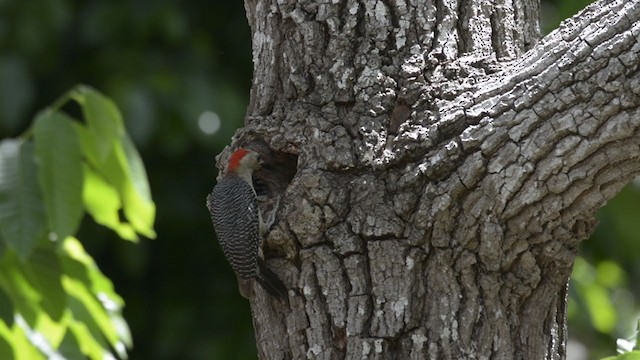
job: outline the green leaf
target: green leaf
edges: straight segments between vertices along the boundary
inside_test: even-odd
[[[34,161],[33,145],[15,140],[0,141],[0,229],[1,237],[23,258],[27,257],[37,242],[45,236],[45,217],[40,188],[37,181],[37,167]]]
[[[13,339],[13,335],[11,331],[10,326],[12,326],[0,321],[0,358],[10,360],[16,359],[15,354],[13,348],[14,348]]]
[[[24,318],[18,314],[15,321],[14,330],[18,328],[24,335],[32,347],[37,349],[41,354],[45,356],[49,359],[55,359],[59,356],[50,342],[46,335],[42,333],[41,329],[36,328],[34,329],[30,324],[26,322]],[[38,319],[38,326],[40,326],[42,319]],[[62,338],[61,334],[59,338]]]
[[[100,163],[104,162],[118,140],[124,131],[122,117],[118,109],[113,102],[94,89],[87,86],[79,86],[72,91],[71,97],[79,103],[82,108],[89,132],[93,135],[97,157],[96,160]]]
[[[120,112],[112,101],[90,87],[80,86],[73,91],[72,96],[82,107],[87,127],[77,126],[85,154],[91,162],[98,176],[103,175],[106,180],[100,184],[97,177],[92,177],[91,182],[104,190],[106,185],[115,186],[121,196],[125,215],[135,230],[146,236],[151,237],[156,236],[152,228],[155,209],[152,203],[145,171],[141,160],[135,148],[126,134]],[[106,211],[100,211],[96,205],[92,207],[98,216],[97,221],[112,228],[126,239],[134,239],[135,234],[131,234],[131,228],[127,226],[120,226],[120,221],[114,221],[113,214],[113,200],[109,205],[101,208],[109,208],[108,215]],[[89,195],[96,195],[96,191]]]
[[[49,317],[46,313],[42,313],[36,324],[29,324],[34,334],[36,334],[32,341],[36,346],[46,340],[46,346],[43,347],[50,352],[58,347],[68,329],[68,324],[71,318],[70,312],[67,309],[59,320],[55,320]]]
[[[44,111],[36,117],[34,129],[35,153],[40,166],[39,177],[44,196],[47,215],[52,240],[62,240],[68,236],[74,234],[79,225],[83,211],[82,204],[82,188],[83,184],[80,147],[77,136],[72,124],[73,120],[67,116],[58,112]]]
[[[25,273],[30,281],[39,291],[42,297],[42,307],[49,315],[53,320],[60,320],[66,306],[66,295],[61,283],[62,267],[56,254],[55,253],[50,243],[48,247],[43,246],[36,248],[24,266]]]
[[[127,136],[123,134],[122,143],[117,143],[112,153],[107,159],[101,172],[109,182],[117,188],[122,200],[123,208],[125,217],[137,232],[147,237],[152,238],[156,237],[153,228],[153,223],[155,215],[155,206],[151,200],[148,188],[146,174],[140,160],[139,156]]]
[[[64,270],[67,276],[77,279],[89,287],[94,294],[104,293],[114,304],[109,305],[118,310],[125,304],[120,296],[115,293],[112,282],[105,276],[101,272],[93,260],[85,251],[79,240],[73,237],[69,237],[63,242],[60,257]]]
[[[8,295],[4,289],[0,288],[0,320],[8,326],[12,326],[14,319],[14,307]]]
[[[137,233],[154,238],[153,224],[155,212],[144,167],[139,155],[125,131],[120,113],[112,101],[89,87],[78,87],[60,99],[55,106],[58,110],[71,99],[79,102],[86,122],[81,123],[58,111],[47,110],[38,114],[32,128],[33,143],[8,140],[0,142],[0,359],[87,358],[95,359],[114,358],[113,352],[125,360],[132,336],[122,314],[123,300],[116,294],[110,280],[101,273],[93,260],[74,237],[85,209],[101,224],[111,228],[125,239],[136,240]]]
[[[59,353],[66,359],[81,359],[85,357],[82,351],[81,345],[79,343],[74,333],[73,328],[76,325],[71,325],[69,330],[65,335],[62,342],[58,348]]]
[[[601,359],[602,360],[640,360],[640,351],[633,351],[626,353],[616,356],[612,356]]]
[[[85,158],[90,165],[98,170],[102,167],[101,162],[98,158],[98,153],[96,140],[93,133],[92,133],[83,125],[75,121],[71,123],[76,131],[79,141],[82,153]]]
[[[118,341],[116,332],[105,310],[97,299],[92,295],[87,287],[81,282],[70,277],[63,276],[63,284],[69,296],[69,306],[75,320],[83,324],[89,332],[94,340],[103,348],[109,348],[108,342],[114,344]],[[82,342],[88,340],[84,339],[78,339]]]
[[[86,211],[92,216],[96,222],[117,232],[120,237],[127,240],[136,241],[139,239],[130,224],[120,222],[119,210],[122,206],[118,191],[109,183],[90,168],[87,166],[83,166],[84,174],[83,200]]]
[[[92,336],[92,333],[85,323],[77,321],[70,325],[70,329],[76,340],[82,353],[92,359],[98,360],[107,359],[105,348],[107,346],[104,342],[97,339]]]
[[[55,346],[60,342],[66,330],[66,325],[62,319],[66,305],[66,295],[63,290],[60,278],[61,270],[57,257],[53,251],[53,244],[48,242],[49,248],[43,247],[36,248],[28,260],[24,262],[19,259],[13,251],[7,251],[0,266],[0,278],[4,289],[8,289],[9,301],[11,306],[17,307],[11,310],[11,316],[15,313],[21,315],[28,327],[40,333],[50,343]]]
[[[113,202],[103,206],[92,206],[89,210],[96,221],[115,230],[122,238],[131,240],[135,239],[131,232],[133,230],[147,237],[152,238],[156,236],[153,226],[155,215],[155,206],[152,201],[145,169],[139,154],[127,134],[123,131],[108,155],[103,161],[99,160],[96,136],[83,125],[75,123],[74,127],[78,135],[85,156],[91,165],[90,169],[97,176],[88,180],[98,186],[105,185],[101,188],[111,187],[117,190],[120,204],[128,224],[120,220],[116,223],[113,218]],[[91,194],[85,192],[85,207],[87,204],[87,195],[95,195],[96,191]],[[97,184],[101,179],[103,184]]]
[[[19,360],[23,359],[36,360],[44,360],[45,358],[37,348],[32,344],[30,340],[27,336],[22,328],[16,324],[13,326],[12,331],[13,348],[15,352],[15,358]]]
[[[0,285],[10,298],[12,303],[15,308],[14,313],[20,313],[29,324],[34,324],[42,313],[42,309],[40,303],[42,296],[34,285],[29,280],[22,269],[22,266],[15,252],[7,250],[4,254],[0,262]]]
[[[114,291],[111,281],[103,275],[77,239],[69,236],[63,244],[63,254],[61,258],[66,274],[63,278],[63,284],[70,297],[70,305],[74,318],[83,323],[91,334],[92,340],[87,339],[80,333],[76,333],[76,338],[81,344],[88,342],[87,346],[92,347],[91,343],[95,342],[100,343],[103,336],[112,347],[118,351],[122,357],[126,356],[125,345],[130,345],[131,341],[127,325],[121,321],[121,310],[124,302]]]
[[[119,312],[110,312],[110,317],[114,324],[116,331],[121,342],[114,347],[119,356],[124,359],[127,358],[126,348],[132,348],[133,344],[131,334],[127,323],[123,316],[120,315]]]
[[[125,194],[125,204],[124,211],[127,218],[138,232],[150,238],[155,238],[156,235],[153,229],[153,224],[155,216],[155,206],[152,201],[146,173],[143,163],[138,152],[127,134],[123,134],[121,139],[128,167],[128,173],[129,181],[132,186],[132,190],[127,186],[128,190]]]

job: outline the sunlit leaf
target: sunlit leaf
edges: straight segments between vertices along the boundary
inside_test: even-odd
[[[34,128],[35,153],[39,166],[39,177],[44,196],[48,221],[53,240],[61,240],[74,233],[78,228],[83,211],[82,204],[82,194],[83,176],[82,172],[80,147],[76,133],[72,125],[72,119],[65,115],[57,112],[44,111],[36,118]]]
[[[8,250],[4,253],[0,263],[0,285],[9,297],[14,307],[14,311],[21,314],[29,324],[35,324],[38,318],[39,314],[43,311],[40,304],[41,303],[42,295],[39,291],[29,280],[22,269],[22,265],[15,252]]]
[[[64,241],[60,258],[63,265],[65,274],[78,280],[87,285],[91,289],[92,293],[97,294],[104,293],[116,305],[112,305],[120,309],[124,304],[122,298],[115,293],[112,282],[105,276],[101,272],[93,260],[85,251],[81,243],[76,238],[70,237]]]
[[[115,348],[116,351],[121,358],[127,358],[126,349],[127,348],[133,347],[133,343],[131,333],[127,323],[123,316],[120,315],[120,311],[116,312],[111,312],[110,315],[111,319],[114,324],[117,333],[121,343],[116,345]]]
[[[0,321],[0,358],[10,360],[16,359],[14,349],[13,351],[14,346],[13,341],[13,335],[10,329],[11,325],[8,325],[4,322]]]
[[[14,308],[12,312],[17,314],[34,333],[40,334],[33,338],[43,337],[52,346],[57,346],[61,340],[66,330],[66,326],[62,320],[62,315],[66,306],[66,295],[63,291],[60,279],[61,269],[56,256],[51,249],[36,248],[28,260],[23,262],[11,251],[6,253],[0,267],[0,280],[4,289],[8,289],[8,300]]]
[[[70,297],[68,303],[74,318],[85,326],[90,333],[92,338],[101,345],[102,348],[108,348],[108,344],[115,345],[118,341],[117,335],[114,326],[104,308],[101,304],[90,292],[86,285],[79,281],[70,277],[63,276],[63,284]]]
[[[43,260],[49,256],[38,254],[42,252],[37,250],[31,256],[37,260],[23,263],[13,252],[6,252],[1,265],[0,280],[4,289],[8,289],[9,300],[15,307],[12,311],[16,318],[24,322],[18,325],[25,333],[30,342],[42,349],[49,349],[58,345],[66,330],[66,326],[62,321],[62,313],[66,304],[66,296],[62,291],[60,280],[55,278],[61,273],[48,263],[56,260],[49,259]],[[54,320],[50,315],[57,316]]]
[[[74,336],[82,353],[89,357],[90,359],[101,360],[106,358],[105,353],[106,344],[94,338],[92,333],[86,325],[86,324],[80,321],[77,321],[70,325],[70,330]]]
[[[24,331],[21,327],[16,324],[14,324],[11,330],[13,343],[13,348],[15,352],[15,356],[16,360],[28,359],[31,360],[45,360],[45,357],[41,353],[31,342],[26,335]]]
[[[79,86],[72,91],[72,98],[76,100],[82,107],[84,118],[88,126],[88,130],[93,136],[98,162],[103,162],[107,157],[120,137],[124,130],[121,114],[113,102],[92,88],[85,86]]]
[[[632,351],[627,353],[626,353],[616,356],[607,357],[600,360],[640,360],[640,351]]]
[[[45,235],[45,217],[40,188],[37,179],[37,168],[34,160],[33,145],[15,140],[0,141],[0,231],[2,238],[23,258],[27,257],[32,250],[37,241]]]
[[[139,156],[128,140],[128,137],[124,136],[121,142],[114,147],[114,151],[107,160],[103,171],[109,182],[115,185],[121,195],[125,217],[137,232],[147,237],[152,238],[156,237],[153,228],[153,224],[155,213],[155,206],[151,200],[149,194],[145,170],[140,164]]]
[[[14,328],[19,328],[28,340],[30,344],[49,360],[62,360],[55,348],[50,342],[47,336],[48,334],[43,334],[41,330],[32,328],[19,313],[18,315],[17,313],[15,321]],[[42,323],[42,319],[38,319],[38,323]],[[54,324],[54,322],[49,322],[49,324]]]
[[[133,192],[128,193],[125,199],[125,214],[136,230],[148,237],[152,238],[156,237],[153,228],[153,224],[155,216],[155,206],[152,201],[146,173],[143,163],[129,136],[124,134],[122,138],[122,143],[128,166],[130,183],[133,185]]]
[[[121,220],[119,216],[116,223],[113,213],[114,202],[98,207],[96,198],[105,196],[97,195],[97,191],[90,189],[84,190],[92,193],[85,193],[85,205],[89,194],[95,201],[87,204],[95,206],[87,208],[98,222],[113,229],[124,239],[133,240],[137,238],[132,230],[150,238],[156,237],[153,225],[155,214],[155,206],[151,199],[147,176],[140,156],[127,135],[123,132],[109,152],[105,159],[98,161],[97,141],[93,133],[81,124],[73,124],[78,135],[85,156],[92,165],[90,169],[95,176],[88,180],[102,188],[112,188],[116,190],[119,197],[118,201],[128,223]]]
[[[43,337],[46,342],[48,348],[48,352],[54,352],[54,350],[58,348],[65,335],[68,330],[68,321],[71,317],[69,312],[65,312],[65,316],[55,320],[49,317],[46,313],[42,313],[34,327],[30,325],[34,332],[38,334],[39,337]]]
[[[123,206],[122,191],[126,184],[124,170],[116,164],[112,167],[113,161],[103,164],[97,160],[96,142],[93,134],[84,126],[78,123],[74,123],[74,127],[78,135],[85,156],[92,166],[83,165],[84,178],[83,195],[83,201],[85,208],[97,223],[108,227],[117,232],[120,237],[126,240],[137,241],[138,237],[131,224],[121,221],[120,214]],[[108,159],[114,158],[115,149],[112,149]]]
[[[125,357],[127,353],[120,343],[130,344],[130,337],[127,325],[121,322],[120,312],[124,302],[114,291],[111,282],[99,270],[91,258],[84,250],[78,240],[70,237],[63,243],[64,255],[62,259],[66,274],[63,280],[64,288],[70,296],[70,305],[74,318],[82,322],[91,333],[92,341],[88,340],[76,333],[76,338],[79,342],[88,341],[101,343],[103,337],[113,348],[122,352]]]
[[[98,223],[116,231],[121,238],[134,241],[139,239],[130,224],[120,222],[119,210],[122,206],[118,191],[110,184],[87,166],[83,166],[84,174],[83,200],[86,210],[94,219]]]
[[[84,122],[75,121],[63,113],[46,110],[37,115],[31,132],[33,143],[11,140],[0,142],[0,359],[96,359],[115,358],[114,351],[120,359],[127,359],[127,348],[132,345],[130,331],[122,316],[123,299],[115,293],[112,283],[99,269],[78,240],[71,236],[76,232],[85,209],[99,223],[113,229],[124,239],[137,240],[137,233],[152,237],[155,208],[150,195],[145,170],[139,155],[125,132],[119,111],[111,101],[93,89],[79,87],[58,100],[54,107],[59,110],[70,98],[76,100],[83,110]]]

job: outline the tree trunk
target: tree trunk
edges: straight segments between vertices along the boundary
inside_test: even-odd
[[[254,178],[258,192],[268,197],[264,211],[280,200],[276,220],[263,246],[268,264],[290,288],[289,304],[278,303],[257,287],[251,302],[260,359],[561,359],[565,357],[566,327],[566,286],[579,243],[594,230],[594,212],[640,171],[640,138],[640,0],[599,1],[562,24],[559,29],[539,41],[537,0],[366,0],[244,0],[253,35],[254,80],[245,128],[236,135],[233,146],[245,145],[262,153],[267,165]],[[228,157],[228,149],[219,160],[222,166]]]

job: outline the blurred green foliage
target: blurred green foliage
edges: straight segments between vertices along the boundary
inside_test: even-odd
[[[125,359],[132,340],[129,329],[121,314],[124,302],[114,291],[111,281],[102,274],[91,257],[85,251],[80,241],[73,237],[85,212],[101,223],[129,240],[136,241],[139,234],[155,238],[153,227],[155,208],[150,195],[145,170],[138,153],[126,134],[119,111],[108,98],[88,87],[80,86],[67,93],[50,107],[38,113],[30,128],[18,138],[0,140],[0,336],[0,359],[33,359],[88,358],[96,360],[118,357]],[[84,122],[77,121],[60,109],[72,101],[82,109]]]
[[[617,356],[613,356],[604,358],[601,360],[640,360],[640,351],[634,350],[635,351],[627,352],[625,353]]]
[[[255,357],[249,305],[238,293],[232,271],[222,258],[204,203],[205,197],[215,182],[214,156],[228,143],[236,128],[241,125],[248,99],[252,68],[249,30],[241,1],[87,0],[1,0],[0,8],[0,137],[15,137],[25,130],[36,111],[50,103],[76,83],[85,83],[99,89],[113,99],[122,111],[127,130],[140,150],[146,166],[151,189],[158,208],[156,226],[158,239],[137,244],[111,241],[115,234],[98,226],[89,217],[84,219],[78,236],[126,301],[124,315],[130,325],[135,345],[129,356],[134,359],[250,359]]]
[[[252,75],[250,37],[242,1],[196,0],[185,2],[174,0],[0,0],[0,137],[15,136],[23,131],[36,110],[43,107],[76,83],[87,83],[113,98],[124,115],[125,125],[142,154],[158,209],[156,227],[158,238],[135,245],[125,242],[107,241],[115,235],[85,217],[78,237],[86,240],[87,251],[95,258],[127,303],[124,313],[131,327],[134,343],[131,359],[255,359],[249,304],[239,296],[233,275],[214,240],[214,233],[204,205],[204,198],[215,182],[214,156],[228,143],[235,129],[241,125],[248,99]],[[602,356],[615,353],[615,338],[628,336],[634,326],[640,288],[631,280],[640,278],[640,263],[634,260],[640,246],[634,221],[637,217],[638,190],[629,186],[624,192],[599,213],[600,224],[593,237],[582,245],[583,260],[579,261],[571,290],[571,335]],[[586,0],[543,1],[542,28],[548,33],[563,19],[586,5]],[[598,308],[609,309],[599,314]]]
[[[571,337],[586,345],[590,353],[589,359],[597,359],[616,353],[616,344],[629,337],[633,332],[640,316],[638,301],[640,297],[640,288],[637,281],[631,280],[640,278],[640,268],[637,258],[640,248],[640,234],[637,221],[640,217],[640,189],[635,182],[626,187],[597,214],[599,223],[593,235],[581,245],[580,256],[575,263],[572,275],[569,297],[569,332]]]

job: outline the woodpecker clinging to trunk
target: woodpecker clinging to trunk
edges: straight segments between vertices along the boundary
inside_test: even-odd
[[[211,215],[214,227],[223,252],[237,276],[241,294],[248,299],[251,295],[252,281],[257,280],[268,293],[275,297],[286,301],[288,297],[286,288],[277,275],[267,268],[259,255],[261,240],[268,230],[262,219],[258,205],[257,196],[252,181],[252,173],[260,167],[260,162],[258,153],[241,148],[231,154],[226,173],[214,187],[212,193],[207,196],[207,207]]]

